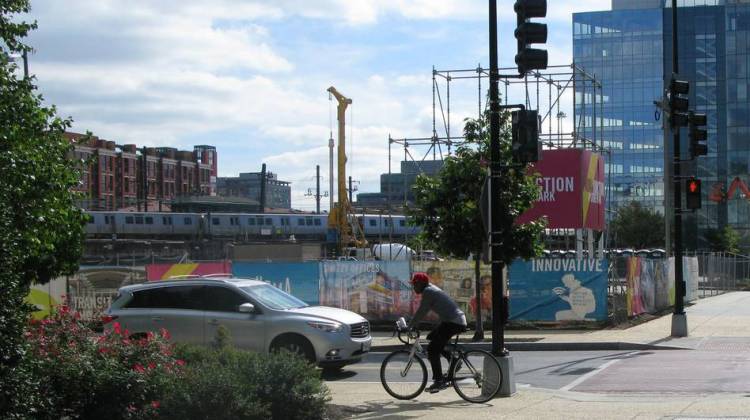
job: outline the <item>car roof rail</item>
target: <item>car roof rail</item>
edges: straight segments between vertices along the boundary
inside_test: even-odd
[[[162,280],[171,280],[190,279],[198,279],[202,277],[200,275],[192,274],[187,274],[185,275],[176,275],[170,276],[167,278]]]
[[[213,274],[208,274],[200,276],[202,278],[231,278],[235,276],[231,273],[211,273]]]

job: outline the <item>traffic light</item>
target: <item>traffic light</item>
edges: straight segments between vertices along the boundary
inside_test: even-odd
[[[686,205],[687,209],[693,210],[701,208],[701,180],[692,177],[687,180],[686,185]]]
[[[707,140],[707,131],[705,128],[707,124],[707,118],[706,114],[690,111],[688,115],[689,131],[689,137],[690,153],[691,159],[701,156],[707,155],[708,151]]]
[[[540,23],[530,22],[529,18],[545,17],[547,10],[547,4],[546,0],[515,0],[514,9],[517,15],[517,27],[515,31],[515,35],[518,45],[515,60],[520,74],[524,74],[530,70],[541,69],[546,69],[548,61],[548,54],[546,50],[529,48],[530,44],[546,43],[547,39],[547,25]]]
[[[511,147],[513,160],[517,162],[524,163],[534,162],[538,161],[539,152],[538,131],[538,114],[536,110],[520,110],[511,112],[512,118],[512,140]]]
[[[688,113],[689,101],[686,96],[689,92],[689,82],[687,81],[677,79],[673,76],[670,83],[669,92],[669,99],[670,121],[672,128],[678,128],[687,125],[688,121]]]

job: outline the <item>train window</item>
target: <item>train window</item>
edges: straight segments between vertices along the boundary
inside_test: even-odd
[[[87,221],[89,224],[93,224],[95,221],[95,219],[93,215],[89,215],[87,219]],[[108,217],[109,216],[105,216],[105,223],[107,223],[106,221]]]
[[[185,217],[184,220],[184,225],[192,225],[192,219],[189,217]]]
[[[149,225],[153,224],[153,217],[145,217],[145,224],[149,224]]]
[[[248,218],[248,225],[254,226],[256,223],[255,224],[255,219],[253,218]]]
[[[270,218],[266,218],[265,220],[265,224],[269,226],[273,225],[272,219]]]
[[[230,217],[230,224],[233,225],[239,226],[240,225],[239,221],[239,217],[234,216],[236,217]]]
[[[143,221],[143,216],[135,216],[135,224],[143,224],[144,220]]]
[[[163,219],[163,225],[172,225],[172,217],[170,216],[164,216]]]
[[[216,217],[215,217],[213,218],[212,219],[212,224],[215,225],[220,225],[220,219]]]
[[[321,220],[319,219],[314,219],[314,225],[319,226],[321,225]]]
[[[134,223],[134,219],[133,216],[126,216],[125,219],[125,223],[128,224],[132,224]]]
[[[306,218],[305,221],[307,226],[312,226],[313,224],[313,219],[311,218]]]
[[[404,227],[405,225],[405,220],[399,220],[399,226]]]
[[[263,222],[263,218],[261,217],[256,217],[256,218],[257,225],[261,225],[265,224]]]
[[[373,227],[377,225],[377,220],[373,219],[370,219],[369,221],[369,225]]]
[[[388,219],[384,219],[383,221],[384,226],[390,226],[390,220]]]
[[[288,217],[282,217],[281,220],[281,225],[284,226],[288,226],[290,223],[290,221]]]
[[[298,222],[298,226],[304,226],[305,224],[305,222],[303,218],[299,218],[297,220]]]

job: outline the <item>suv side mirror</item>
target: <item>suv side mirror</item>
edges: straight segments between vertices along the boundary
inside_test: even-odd
[[[240,305],[239,306],[239,312],[244,313],[255,313],[255,307],[253,304],[249,303],[244,303]]]

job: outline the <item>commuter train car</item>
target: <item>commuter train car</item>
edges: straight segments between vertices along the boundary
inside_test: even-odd
[[[208,213],[119,212],[88,211],[89,219],[85,230],[89,237],[111,238],[112,234],[122,238],[129,237],[152,237],[156,236],[180,238],[205,236],[212,237],[233,237],[239,239],[252,239],[295,235],[299,239],[325,239],[328,229],[328,214],[308,214],[292,213],[288,214]],[[372,239],[393,236],[397,237],[412,236],[419,232],[419,228],[408,224],[406,217],[402,215],[365,215],[357,215],[357,219],[367,238]]]

